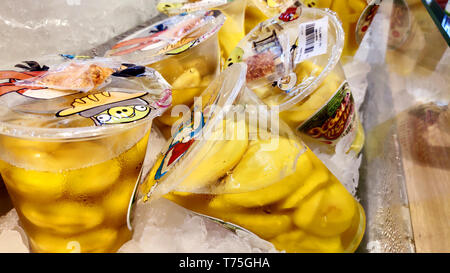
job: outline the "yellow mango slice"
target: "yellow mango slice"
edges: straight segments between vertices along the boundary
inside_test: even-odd
[[[270,240],[278,250],[284,250],[291,253],[333,253],[342,252],[343,250],[341,242],[340,237],[337,236],[333,237],[320,237],[312,235],[300,230],[297,230],[282,234]]]
[[[293,216],[294,222],[297,226],[313,234],[320,236],[335,236],[340,234],[349,228],[356,211],[356,202],[354,199],[340,183],[336,181],[324,189],[319,191],[303,202],[301,202],[297,210],[295,211]]]
[[[69,172],[67,176],[67,189],[69,194],[73,196],[88,195],[98,194],[111,188],[119,177],[121,172],[121,168],[120,163],[116,160],[109,160],[109,161],[89,167],[76,170]]]
[[[198,153],[202,158],[193,163],[195,167],[187,178],[179,185],[178,189],[184,191],[188,191],[206,186],[211,183],[215,182],[233,168],[241,159],[248,146],[248,129],[245,120],[243,119],[238,121],[228,120],[223,121],[223,126],[217,127],[209,137],[209,139]]]
[[[50,230],[59,234],[66,234],[82,232],[86,230],[91,229],[101,224],[105,216],[102,208],[98,206],[90,206],[84,205],[80,202],[57,202],[49,204],[31,203],[24,202],[19,206],[20,211],[26,219],[36,226]]]
[[[1,174],[8,189],[13,195],[13,192],[17,193],[20,197],[39,200],[49,200],[56,199],[62,196],[65,189],[64,187],[65,179],[64,175],[62,173],[44,172],[28,170],[8,165],[4,170],[3,169]]]
[[[224,212],[223,214],[213,213],[215,217],[219,218],[227,222],[230,222],[249,230],[262,238],[267,240],[287,231],[292,228],[292,221],[290,216],[286,215],[273,213],[269,214],[262,212],[237,213],[235,212]]]
[[[249,192],[265,188],[293,174],[296,170],[296,160],[302,152],[303,146],[294,140],[283,137],[276,139],[265,139],[251,140],[248,149],[243,156],[241,160],[232,173],[225,178],[219,190],[226,193],[236,193]],[[272,144],[274,140],[278,140],[278,144]]]
[[[309,175],[312,169],[312,165],[307,155],[304,153],[297,159],[296,172],[280,180],[275,180],[277,182],[264,188],[249,192],[230,194],[223,194],[219,195],[212,200],[210,204],[211,207],[221,207],[228,206],[225,204],[230,204],[234,206],[251,207],[258,207],[274,203],[286,197],[304,183],[305,178]],[[246,183],[253,183],[251,175],[247,179],[251,181]],[[240,183],[245,183],[242,179]]]
[[[291,209],[297,206],[298,203],[300,202],[310,194],[327,183],[329,178],[328,171],[323,169],[315,169],[311,174],[305,181],[303,185],[296,190],[278,205],[278,208],[283,209]]]

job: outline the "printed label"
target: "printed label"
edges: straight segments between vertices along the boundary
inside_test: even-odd
[[[320,55],[327,53],[327,46],[328,24],[328,17],[325,17],[318,20],[301,24],[300,23],[299,30],[299,36],[297,42],[297,53],[295,57],[295,65],[307,59]]]
[[[381,1],[382,0],[375,0],[367,6],[362,13],[357,23],[355,33],[356,37],[355,37],[357,44],[361,43],[377,12],[379,8]]]
[[[353,140],[356,135],[356,116],[354,100],[346,80],[340,87],[330,100],[309,119],[299,126],[297,130],[301,133],[310,137],[318,140],[323,143],[331,145],[336,145],[340,138],[349,134],[350,133],[354,134]]]

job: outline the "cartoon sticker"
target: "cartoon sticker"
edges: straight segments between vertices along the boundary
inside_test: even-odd
[[[71,107],[60,111],[55,115],[58,117],[66,117],[71,115],[78,114],[83,117],[91,118],[97,126],[109,124],[119,124],[132,122],[146,118],[152,109],[149,104],[141,98],[148,94],[145,92],[137,93],[115,92],[104,92],[90,94],[76,99],[72,102]]]

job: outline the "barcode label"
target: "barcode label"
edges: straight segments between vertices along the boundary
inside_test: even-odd
[[[300,24],[299,29],[299,34],[297,42],[297,52],[295,58],[295,65],[309,58],[327,53],[327,45],[328,23],[328,17],[325,17],[318,20],[311,22]]]

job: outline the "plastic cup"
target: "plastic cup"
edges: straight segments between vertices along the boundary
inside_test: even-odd
[[[219,48],[217,34],[225,19],[220,11],[199,11],[191,13],[174,16],[156,23],[126,38],[113,47],[106,55],[124,62],[132,61],[156,69],[171,84],[173,95],[172,106],[183,105],[189,107],[193,104],[194,97],[199,96],[212,80],[220,71],[220,65]],[[172,125],[179,119],[178,112],[172,114],[172,107],[166,113],[157,119],[157,125],[167,138],[171,135],[170,130]]]
[[[187,208],[205,216],[211,217],[225,226],[234,229],[249,231],[274,244],[277,249],[289,252],[353,252],[358,246],[365,230],[365,218],[363,209],[331,172],[326,167],[293,132],[284,122],[278,123],[278,115],[267,112],[266,106],[250,92],[245,92],[245,64],[236,64],[224,71],[202,94],[202,106],[192,113],[193,119],[187,120],[179,127],[176,135],[168,141],[167,147],[161,154],[150,172],[149,179],[139,188],[144,201],[152,200],[163,196]]]
[[[298,0],[279,0],[275,1],[257,0],[248,0],[245,12],[245,33],[249,32],[260,23],[266,20],[275,16],[294,4]]]
[[[227,61],[227,65],[242,61],[246,62],[248,66],[247,77],[247,85],[263,102],[272,107],[279,107],[281,118],[294,130],[301,135],[305,142],[312,148],[317,148],[324,152],[333,153],[338,142],[345,137],[345,150],[353,149],[357,154],[361,149],[364,141],[364,134],[358,118],[356,108],[345,75],[339,62],[343,46],[344,35],[340,22],[332,12],[326,10],[306,8],[298,5],[289,8],[284,12],[260,24],[249,33],[239,44]]]
[[[161,114],[171,104],[170,87],[158,73],[151,69],[140,66],[122,66],[95,60],[87,62],[72,62],[56,67],[51,67],[49,71],[0,71],[1,75],[10,75],[10,82],[0,85],[3,93],[0,97],[0,170],[8,192],[29,240],[32,252],[114,252],[125,242],[130,239],[132,233],[129,219],[134,190],[139,180],[153,118]]]
[[[227,18],[223,26],[219,32],[219,40],[223,59],[226,59],[237,44],[245,35],[244,30],[244,14],[247,0],[217,0],[213,1],[209,0],[201,0],[193,2],[178,0],[163,0],[158,3],[157,7],[159,11],[170,16],[176,15],[181,13],[202,10],[220,10]]]

